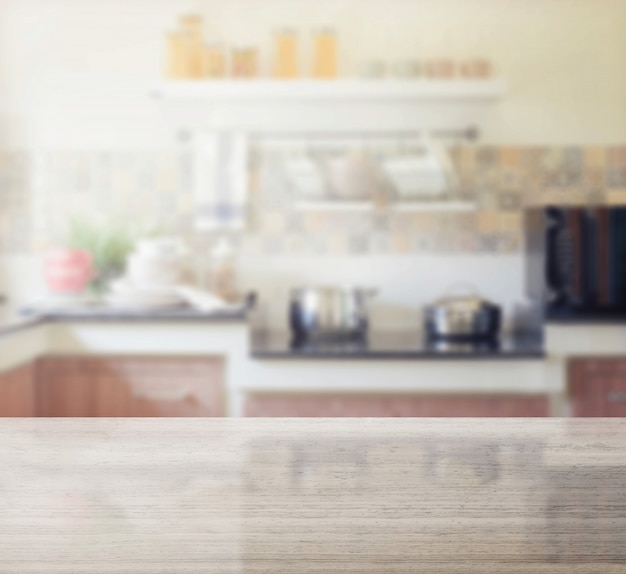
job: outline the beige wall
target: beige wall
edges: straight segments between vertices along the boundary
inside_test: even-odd
[[[487,121],[485,137],[488,142],[531,144],[608,144],[626,141],[626,5],[626,0],[337,0],[300,1],[214,0],[173,2],[162,0],[0,0],[0,125],[5,146],[98,147],[166,145],[170,140],[158,109],[145,95],[150,85],[160,78],[163,54],[163,31],[174,23],[177,15],[193,9],[206,14],[208,32],[219,39],[258,44],[268,53],[271,30],[286,24],[307,31],[318,25],[334,25],[340,32],[344,71],[353,73],[361,60],[486,55],[493,59],[509,85],[509,93]]]

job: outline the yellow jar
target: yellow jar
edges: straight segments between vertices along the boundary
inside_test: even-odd
[[[191,76],[189,64],[190,45],[188,33],[178,31],[167,34],[167,56],[166,77],[169,79],[185,79]]]
[[[295,32],[288,30],[280,30],[275,35],[275,47],[273,73],[274,78],[288,79],[295,78],[299,75],[298,64],[298,40]]]
[[[338,74],[337,39],[335,32],[329,29],[322,29],[314,33],[313,66],[312,77],[320,79],[325,79],[336,78]]]
[[[237,47],[232,49],[231,66],[231,76],[234,78],[253,78],[259,76],[258,55],[258,49],[251,47]]]
[[[223,78],[227,75],[226,52],[224,46],[217,44],[205,46],[203,52],[203,76],[209,78]]]
[[[187,38],[188,48],[187,60],[188,58],[188,75],[191,78],[201,78],[203,74],[204,29],[204,22],[202,17],[198,15],[189,15],[181,18],[181,29]]]

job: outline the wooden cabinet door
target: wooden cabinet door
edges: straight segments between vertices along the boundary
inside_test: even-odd
[[[38,362],[36,377],[37,407],[38,415],[44,417],[89,417],[94,416],[93,392],[95,387],[95,380],[90,372],[89,363],[87,359],[65,357],[61,358],[44,358]]]
[[[222,362],[216,358],[114,358],[107,360],[97,368],[98,376],[96,394],[96,408],[97,416],[112,417],[124,416],[135,417],[211,417],[224,416]]]
[[[32,417],[36,415],[35,406],[34,379],[34,364],[29,364],[0,375],[0,417]]]
[[[626,359],[617,358],[595,359],[576,359],[569,362],[569,392],[574,416],[581,417],[626,417]]]
[[[218,358],[95,357],[87,358],[65,357],[54,357],[42,360],[38,370],[39,411],[41,416],[56,417],[209,417],[224,416],[222,361]]]
[[[549,415],[549,402],[546,396],[471,396],[383,395],[377,396],[355,395],[273,395],[251,395],[245,400],[244,414],[251,417],[543,417]]]

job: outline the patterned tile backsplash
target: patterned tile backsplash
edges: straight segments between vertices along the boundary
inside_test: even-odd
[[[476,210],[455,212],[431,211],[400,211],[393,208],[394,201],[377,198],[371,211],[301,211],[296,208],[293,189],[281,171],[278,153],[257,148],[251,155],[248,229],[237,240],[239,248],[246,254],[298,255],[303,254],[332,254],[489,253],[514,253],[522,248],[522,212],[525,206],[556,203],[595,204],[626,204],[626,146],[573,148],[466,146],[449,148],[450,156],[458,174],[458,187],[453,198],[476,203]],[[90,216],[106,214],[134,222],[159,222],[170,231],[188,236],[191,241],[199,241],[193,230],[195,210],[192,182],[192,156],[188,151],[170,152],[89,152],[81,151],[29,152],[0,150],[0,248],[4,254],[24,254],[38,252],[55,241],[69,216],[76,214]]]

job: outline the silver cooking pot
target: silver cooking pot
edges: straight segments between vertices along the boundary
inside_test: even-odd
[[[449,290],[448,294],[426,308],[424,312],[426,332],[430,338],[453,340],[491,340],[497,338],[500,332],[502,319],[502,311],[499,306],[481,297],[472,285],[460,284]]]
[[[366,335],[369,321],[368,310],[369,299],[376,294],[376,290],[355,288],[314,287],[292,289],[290,300],[290,323],[293,334],[298,338],[334,337],[341,338],[360,338]]]

